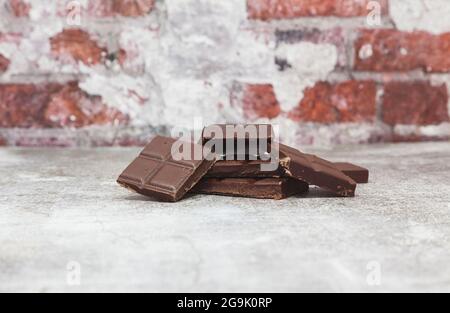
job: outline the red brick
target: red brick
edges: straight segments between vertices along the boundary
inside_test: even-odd
[[[9,5],[14,16],[19,17],[27,17],[29,16],[30,8],[31,8],[30,4],[22,0],[9,0]]]
[[[433,86],[428,82],[418,81],[416,82],[392,82],[385,85],[383,100],[383,121],[390,125],[395,125],[399,124],[406,125],[434,125],[449,121],[448,102],[448,92],[445,84],[438,86]]]
[[[45,120],[47,124],[53,127],[82,127],[90,125],[102,125],[116,123],[122,123],[127,120],[126,116],[113,109],[107,108],[103,103],[101,97],[95,96],[91,96],[79,89],[77,82],[65,85],[56,93],[52,95],[51,99],[46,108],[44,115]]]
[[[242,104],[243,109],[245,118],[249,119],[266,118],[272,119],[277,117],[281,112],[280,104],[278,102],[272,85],[268,84],[262,85],[245,85],[240,101]]]
[[[115,13],[119,15],[131,17],[135,17],[145,15],[149,13],[153,9],[154,5],[154,0],[115,0]]]
[[[353,122],[373,122],[376,112],[376,84],[372,81],[357,81],[353,80],[335,84],[331,84],[327,82],[318,82],[315,86],[304,91],[304,97],[301,101],[298,107],[289,113],[289,117],[296,121],[324,123]]]
[[[42,123],[42,113],[45,108],[46,103],[48,103],[50,95],[54,88],[54,86],[39,87],[31,84],[25,85],[9,84],[7,85],[0,85],[0,126],[5,128],[12,127],[32,127]]]
[[[10,63],[9,59],[5,58],[1,53],[0,56],[0,73],[3,72],[5,72],[8,68]]]
[[[450,71],[450,33],[446,33],[439,35],[435,35],[425,32],[420,31],[412,32],[405,32],[389,29],[383,29],[379,30],[362,30],[358,38],[355,43],[355,69],[362,71],[388,72],[393,71],[407,71],[419,69],[429,73],[441,73]],[[361,49],[367,49],[367,52],[361,53]]]
[[[146,15],[152,11],[154,7],[155,1],[153,0],[113,0],[109,1],[95,0],[91,0],[89,3],[88,11],[90,15],[101,17],[113,17],[118,15],[128,17],[137,17]]]
[[[367,7],[370,0],[247,0],[247,8],[249,19],[269,20],[280,19],[288,19],[300,17],[321,16],[330,16],[347,17],[366,16],[369,12]],[[388,9],[387,0],[378,0],[382,6],[383,13],[386,13]]]
[[[88,33],[79,29],[65,29],[64,31],[55,36],[50,39],[53,54],[58,57],[63,59],[68,56],[72,58],[76,61],[80,61],[87,65],[95,65],[101,63],[106,52],[104,48],[100,47],[96,41],[92,39]]]
[[[14,84],[0,85],[0,127],[8,128],[15,127],[23,128],[40,127],[81,127],[91,125],[100,125],[122,123],[127,122],[127,117],[116,110],[109,108],[103,104],[100,97],[95,96],[91,96],[79,89],[77,81],[63,85],[59,84],[34,85],[32,84]]]
[[[5,139],[1,137],[0,138],[0,146],[6,146],[7,144],[7,143],[6,139]]]

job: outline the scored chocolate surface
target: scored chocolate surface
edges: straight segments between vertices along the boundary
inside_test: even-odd
[[[353,179],[356,183],[361,184],[363,184],[368,183],[369,179],[369,170],[360,166],[353,164],[345,162],[337,162],[333,164],[341,171],[346,175]]]
[[[203,178],[192,190],[193,193],[220,195],[226,196],[249,197],[263,199],[268,199],[281,200],[293,195],[306,193],[309,189],[309,185],[304,182],[290,178]]]
[[[171,154],[172,146],[176,141],[176,139],[161,136],[157,136],[148,144],[138,157],[125,170],[118,179],[118,183],[123,186],[139,193],[145,195],[164,201],[178,201],[201,179],[214,164],[215,160],[209,161],[204,158],[200,160],[174,160]],[[190,145],[192,153],[196,147],[196,144],[190,143],[185,144]]]
[[[314,185],[331,191],[340,196],[347,197],[354,197],[356,188],[357,185],[355,181],[343,173],[332,163],[313,155],[303,153],[298,150],[282,144],[280,144],[280,164],[284,167],[286,175],[306,182],[311,185]]]

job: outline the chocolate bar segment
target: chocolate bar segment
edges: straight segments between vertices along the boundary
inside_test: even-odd
[[[190,157],[182,160],[175,160],[172,154],[172,146],[177,140],[172,138],[157,136],[148,144],[138,157],[125,170],[118,179],[119,184],[138,193],[155,198],[159,200],[172,202],[180,200],[206,173],[212,167],[215,161],[212,157],[207,159],[203,157],[199,160],[195,160],[194,155],[194,150],[202,147],[192,143],[184,143],[186,147],[190,148]]]
[[[287,176],[298,179],[307,183],[313,185],[326,189],[340,196],[347,197],[352,197],[355,195],[356,185],[355,181],[343,173],[332,163],[313,155],[305,154],[296,149],[280,144],[280,164],[284,167]]]
[[[251,161],[246,160],[242,161],[234,160],[236,161],[227,161],[221,160],[217,161],[207,174],[206,177],[215,178],[226,178],[224,177],[233,178],[271,178],[282,177],[284,173],[283,167],[279,166],[276,170],[263,171],[261,165],[270,163],[270,161],[257,160]]]
[[[204,128],[202,135],[202,143],[209,146],[213,152],[217,153],[222,159],[233,160],[257,160],[261,155],[270,153],[270,150],[274,134],[272,126],[268,124],[250,124],[246,125],[232,124],[216,124]]]
[[[269,124],[217,124],[208,126],[203,129],[203,138],[204,142],[215,139],[264,139],[270,142],[273,137],[273,127]]]
[[[290,178],[208,178],[204,178],[191,190],[194,193],[220,195],[226,196],[247,197],[263,199],[268,199],[281,200],[293,195],[306,193],[309,189],[309,184]]]
[[[279,166],[275,171],[261,171],[261,165],[269,162],[267,161],[258,160],[256,161],[227,161],[221,160],[216,162],[206,175],[205,177],[212,178],[273,178],[282,177],[285,173],[282,166]],[[369,177],[369,171],[365,168],[350,163],[342,162],[333,163],[329,162],[327,164],[332,165],[359,184],[363,184],[368,183]],[[310,158],[313,159],[313,155],[305,155]]]
[[[353,179],[356,183],[361,184],[363,184],[368,183],[369,179],[369,170],[365,168],[358,166],[354,164],[343,162],[338,162],[333,164],[335,165],[335,166],[346,175]]]

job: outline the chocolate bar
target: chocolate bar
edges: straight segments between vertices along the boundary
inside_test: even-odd
[[[240,125],[230,124],[217,124],[203,128],[202,141],[203,145],[207,145],[211,150],[219,155],[222,159],[233,160],[257,160],[261,155],[270,153],[270,149],[273,137],[273,129],[271,125],[257,124]]]
[[[284,174],[283,166],[279,166],[275,171],[261,171],[261,165],[269,162],[267,161],[258,160],[254,161],[226,161],[220,160],[215,163],[205,177],[214,178],[223,178],[227,177],[232,178],[273,178],[282,177]],[[369,177],[369,171],[362,167],[350,163],[342,162],[332,163],[328,161],[327,165],[332,165],[359,184],[363,184],[368,183]],[[313,155],[305,155],[312,159]]]
[[[305,154],[296,149],[280,144],[280,163],[285,170],[286,175],[290,177],[295,178],[308,183],[331,191],[340,196],[347,197],[352,197],[355,195],[356,185],[355,181],[343,173],[332,163],[313,155]]]
[[[346,175],[353,179],[356,183],[361,184],[363,184],[368,183],[369,179],[369,170],[365,168],[349,163],[343,162],[342,162],[341,162],[334,163],[335,166]]]
[[[208,171],[216,161],[210,155],[202,156],[200,160],[195,160],[192,153],[197,149],[202,149],[202,147],[192,143],[185,143],[190,149],[190,157],[185,160],[176,160],[172,155],[172,146],[177,140],[172,138],[157,136],[148,144],[138,157],[125,170],[118,179],[119,184],[138,193],[152,197],[162,201],[167,201],[172,202],[180,200]]]
[[[220,195],[226,196],[249,197],[263,199],[268,199],[281,200],[293,195],[305,193],[309,190],[309,184],[290,178],[203,178],[192,190],[193,193]]]
[[[293,195],[307,192],[311,184],[328,190],[339,196],[350,197],[355,195],[357,183],[368,183],[369,170],[349,163],[333,163],[318,157],[278,143],[274,139],[272,126],[268,125],[213,125],[204,128],[201,142],[197,144],[184,142],[171,138],[159,136],[155,137],[117,179],[119,184],[133,191],[164,201],[177,201],[183,198],[188,192],[269,199],[283,199]]]
[[[283,167],[279,166],[274,170],[264,171],[260,168],[263,164],[267,164],[271,161],[256,160],[252,161],[243,160],[227,161],[221,160],[217,161],[207,174],[206,177],[215,178],[244,178],[248,177],[253,178],[271,178],[282,177],[284,173]]]

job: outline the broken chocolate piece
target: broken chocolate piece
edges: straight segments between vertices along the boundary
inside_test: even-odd
[[[342,162],[341,162],[334,163],[335,166],[346,175],[353,179],[356,183],[361,184],[363,184],[368,183],[369,179],[369,170],[365,168],[349,163],[343,162]]]
[[[230,139],[234,140],[249,139],[262,139],[266,140],[270,143],[273,137],[273,127],[269,124],[214,124],[216,125],[211,125],[204,128],[202,136],[204,143],[210,140],[219,139]]]
[[[205,156],[199,160],[195,160],[192,153],[200,147],[193,143],[183,143],[190,148],[191,156],[185,160],[175,160],[172,154],[172,146],[177,140],[172,138],[157,136],[146,146],[137,159],[133,161],[119,177],[118,183],[123,186],[144,195],[150,196],[162,201],[168,201],[172,202],[180,200],[206,173],[212,166],[216,162],[209,157]]]
[[[243,197],[249,197],[263,199],[268,199],[281,200],[293,195],[305,193],[309,190],[309,186],[307,183],[290,178],[204,178],[192,189],[193,193]]]
[[[272,171],[261,171],[261,164],[267,163],[270,161],[255,160],[257,161],[226,161],[220,160],[215,163],[205,177],[214,178],[273,178],[282,177],[285,172],[281,166],[276,170]],[[327,165],[332,165],[359,184],[363,184],[368,183],[369,177],[369,171],[362,167],[350,163],[340,162],[334,163],[328,162]],[[310,158],[313,159],[313,155],[305,155]]]
[[[245,125],[233,124],[217,124],[203,128],[202,141],[203,145],[208,145],[209,148],[223,159],[232,160],[257,160],[262,155],[270,154],[270,149],[274,135],[272,126],[267,124],[252,124]]]
[[[340,196],[347,197],[351,197],[355,196],[356,184],[354,180],[347,176],[334,166],[334,164],[330,162],[313,155],[305,154],[296,149],[280,144],[280,163],[284,168],[287,176],[298,179],[307,183],[313,185],[329,190]]]
[[[269,164],[270,161],[257,160],[253,161],[227,161],[221,160],[217,161],[207,174],[206,177],[217,178],[248,178],[246,177],[255,178],[271,178],[282,177],[284,173],[283,168],[279,165],[277,169],[270,171],[263,171],[261,167],[264,164]]]

